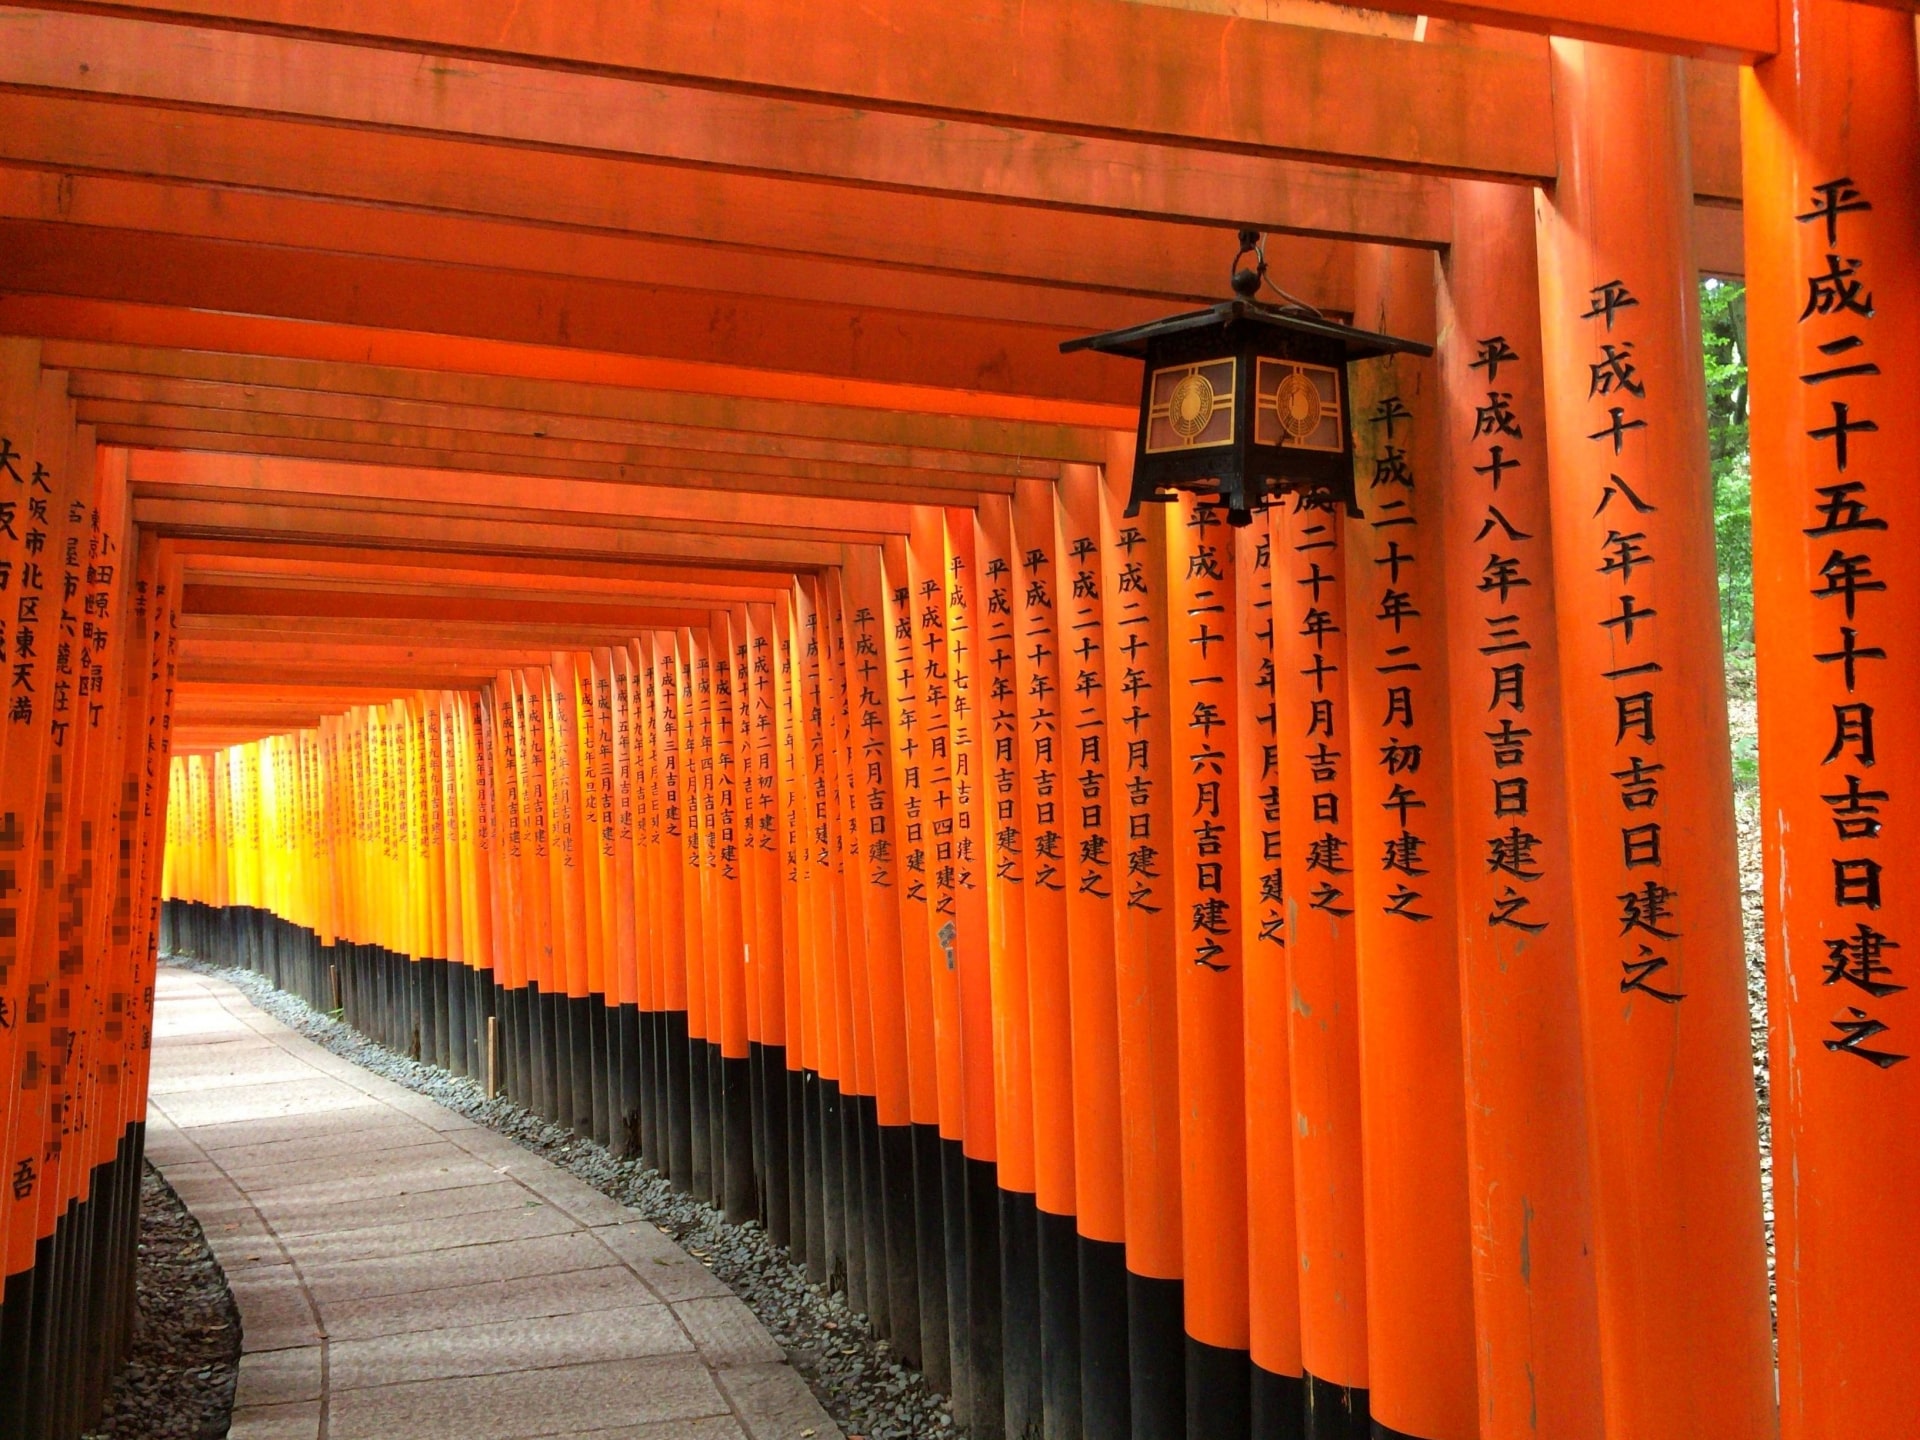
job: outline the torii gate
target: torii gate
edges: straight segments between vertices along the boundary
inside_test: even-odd
[[[742,1204],[739,1131],[714,1120],[751,1032],[845,1109],[847,1145],[951,1144],[962,1190],[911,1199],[977,1218],[943,1256],[899,1256],[854,1223],[898,1197],[817,1191],[808,1263],[843,1267],[874,1314],[903,1305],[882,1274],[917,1260],[919,1297],[980,1281],[947,1375],[976,1430],[1057,1420],[1052,1391],[1113,1361],[1134,1434],[1491,1437],[1906,1434],[1920,1426],[1920,1102],[1905,874],[1914,762],[1901,533],[1920,507],[1891,471],[1916,439],[1901,387],[1920,362],[1920,123],[1913,0],[1389,2],[1380,13],[1484,30],[1444,47],[1390,36],[1098,0],[878,1],[832,20],[774,0],[588,9],[556,0],[396,6],[365,0],[127,0],[0,10],[0,317],[4,434],[39,434],[180,605],[181,747],[196,753],[297,726],[326,737],[258,752],[319,767],[354,743],[453,774],[455,692],[492,687],[501,792],[583,809],[581,685],[629,683],[659,785],[724,761],[756,640],[790,656],[764,701],[796,740],[786,764],[847,816],[906,710],[974,753],[1071,723],[1032,699],[1095,676],[1130,834],[1158,842],[1105,905],[1004,876],[899,902],[822,861],[789,993],[746,986],[746,946],[779,925],[671,843],[672,959],[627,956],[643,1008],[714,1062],[662,1112],[675,1177]],[[1356,376],[1365,517],[1292,510],[1224,540],[1201,505],[1122,523],[1135,376],[1056,342],[1219,291],[1197,224],[1272,230],[1276,269],[1316,304],[1438,345]],[[1719,650],[1695,284],[1701,269],[1747,276],[1778,1296],[1776,1397]],[[569,1005],[616,990],[620,951],[530,856],[511,882],[540,897],[513,973]],[[61,845],[45,717],[3,755],[5,809]],[[119,761],[167,749],[156,629],[130,653]],[[52,1190],[0,1193],[8,1279],[29,1274],[58,1217]],[[1101,640],[1071,664],[1039,636],[1080,541],[1098,558],[1074,622]],[[455,886],[380,925],[387,948],[445,962]],[[958,777],[894,757],[876,791],[897,821]],[[995,796],[1039,835],[1049,761],[1024,749]],[[54,1131],[23,1085],[8,1095],[8,1174]],[[6,949],[0,1002],[19,1006],[57,957]],[[845,653],[866,642],[888,656],[869,721]],[[1108,1266],[1069,1295],[1049,1233]],[[54,1042],[40,1022],[0,1039],[8,1071]],[[1056,1368],[1045,1326],[1071,1311],[1083,1348]],[[929,676],[1012,698],[969,716]],[[1718,74],[1675,57],[1740,63],[1738,120]],[[478,864],[456,843],[431,862],[472,885]],[[831,205],[797,200],[793,176],[835,184]],[[1107,832],[1083,813],[1061,827],[1082,850]],[[143,859],[125,898],[143,908],[159,867]],[[229,858],[211,826],[193,863]],[[642,204],[618,167],[649,165]],[[1287,963],[1258,963],[1284,925]]]

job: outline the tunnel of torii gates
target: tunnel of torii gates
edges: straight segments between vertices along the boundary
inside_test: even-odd
[[[767,1229],[944,1391],[973,1436],[1807,1437],[1920,1435],[1920,774],[1920,544],[1920,125],[1913,7],[1834,0],[1494,0],[1356,11],[1293,0],[876,0],[821,21],[784,0],[580,6],[576,0],[125,0],[0,9],[0,853],[0,1068],[5,1085],[0,1435],[63,1438],[84,1427],[126,1345],[156,950],[249,964],[392,1045],[475,1076]],[[1235,229],[1258,225],[1280,283],[1325,312],[1436,347],[1351,368],[1358,510],[1299,495],[1237,527],[1195,495],[1127,515],[1141,367],[1060,343],[1222,299]],[[1697,286],[1702,273],[1747,283],[1772,1165],[1764,1197],[1717,609]]]

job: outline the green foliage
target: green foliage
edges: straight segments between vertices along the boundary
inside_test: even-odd
[[[1752,566],[1744,285],[1707,279],[1701,289],[1702,328],[1723,635],[1731,670],[1745,672],[1751,669],[1753,648]]]

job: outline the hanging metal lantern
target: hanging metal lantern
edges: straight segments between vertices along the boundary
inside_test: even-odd
[[[1142,359],[1145,368],[1129,516],[1144,502],[1168,502],[1172,491],[1189,491],[1225,508],[1232,524],[1243,525],[1280,495],[1299,490],[1327,492],[1357,514],[1347,368],[1351,362],[1396,353],[1431,356],[1431,346],[1342,325],[1271,286],[1258,231],[1242,231],[1231,274],[1237,298],[1202,310],[1063,343],[1063,352],[1090,350]],[[1254,298],[1264,284],[1283,296],[1286,305],[1263,304]],[[1258,266],[1242,270],[1238,261],[1250,253]]]

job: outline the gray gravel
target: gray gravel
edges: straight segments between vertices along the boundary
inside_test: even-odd
[[[148,1164],[143,1174],[136,1288],[137,1309],[132,1353],[109,1397],[103,1419],[83,1440],[218,1440],[229,1432],[241,1345],[240,1318],[225,1275],[212,1254],[200,1226],[157,1170]]]
[[[337,1019],[320,1013],[253,972],[174,953],[165,962],[234,983],[261,1009],[326,1049],[495,1130],[577,1176],[657,1225],[731,1288],[758,1317],[850,1440],[928,1440],[959,1435],[946,1400],[928,1389],[921,1374],[893,1358],[887,1343],[874,1337],[866,1317],[850,1308],[844,1297],[815,1287],[758,1224],[730,1225],[719,1210],[680,1193],[644,1162],[614,1159],[604,1147],[579,1137],[502,1098],[488,1099],[480,1084],[386,1049]]]

